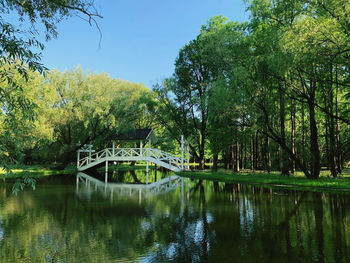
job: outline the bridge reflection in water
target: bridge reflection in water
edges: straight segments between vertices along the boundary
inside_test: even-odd
[[[174,190],[175,189],[181,187],[181,195],[182,197],[186,186],[187,195],[189,195],[190,188],[189,187],[189,178],[185,179],[181,177],[176,175],[172,175],[155,182],[148,184],[140,184],[118,183],[106,183],[99,180],[85,173],[79,172],[76,176],[76,193],[78,197],[82,197],[84,199],[90,199],[92,194],[96,192],[102,193],[103,197],[110,198],[111,202],[114,200],[114,196],[117,195],[118,199],[127,198],[133,198],[137,197],[140,204],[144,198],[146,200],[150,197],[159,194]]]

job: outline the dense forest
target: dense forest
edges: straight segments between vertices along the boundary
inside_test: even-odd
[[[203,169],[205,159],[212,154],[213,168],[217,168],[219,160],[223,162],[226,168],[236,171],[247,168],[251,169],[278,170],[287,175],[299,169],[309,178],[319,178],[321,167],[327,167],[334,178],[340,173],[349,159],[349,142],[350,106],[348,101],[350,93],[349,84],[350,21],[347,14],[350,9],[350,3],[346,1],[274,1],[254,0],[249,2],[250,20],[246,23],[236,23],[219,16],[212,18],[201,29],[200,34],[181,49],[175,64],[175,73],[154,89],[157,93],[158,108],[153,111],[176,138],[181,133],[190,138],[192,154]]]
[[[273,171],[277,170],[286,175],[300,170],[309,178],[315,179],[319,177],[321,169],[329,169],[332,176],[337,177],[350,160],[350,56],[350,2],[339,0],[253,0],[246,2],[251,19],[243,23],[233,22],[221,16],[212,17],[202,27],[197,37],[181,48],[175,63],[175,71],[172,76],[163,80],[150,90],[142,85],[114,79],[106,74],[86,73],[79,67],[67,72],[49,71],[42,75],[43,68],[30,53],[19,55],[22,50],[15,51],[13,57],[2,55],[12,51],[6,44],[8,40],[1,39],[0,90],[0,100],[2,109],[0,113],[0,141],[1,161],[3,165],[16,162],[27,164],[48,163],[62,168],[75,161],[76,151],[85,144],[90,142],[98,149],[106,146],[106,138],[112,133],[135,128],[154,128],[159,138],[158,146],[165,150],[177,150],[181,134],[189,139],[192,160],[199,163],[199,169],[203,169],[206,161],[210,160],[215,171],[220,166],[238,172],[244,169]]]

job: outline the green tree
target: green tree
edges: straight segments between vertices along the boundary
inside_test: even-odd
[[[35,106],[24,90],[25,81],[18,81],[18,74],[28,82],[32,71],[44,72],[45,66],[40,62],[41,56],[41,52],[44,47],[42,36],[46,40],[57,37],[57,24],[64,19],[74,15],[78,15],[82,14],[86,17],[90,24],[98,27],[96,19],[102,17],[96,12],[92,0],[63,0],[53,1],[49,0],[39,1],[17,1],[8,0],[0,2],[0,28],[1,32],[0,39],[0,106],[1,104],[0,118],[9,122],[14,122],[7,124],[15,126],[17,122],[12,117],[14,111],[22,110],[22,117],[27,117],[28,120],[33,119]],[[2,165],[6,164],[8,160],[6,156],[6,148],[2,143],[1,148],[1,160]]]
[[[123,128],[132,128],[137,119],[143,94],[150,91],[142,85],[120,80],[116,80],[104,73],[100,74],[89,73],[84,74],[80,68],[77,68],[72,71],[60,72],[54,71],[48,74],[43,91],[42,95],[46,103],[45,118],[46,125],[52,128],[53,134],[53,141],[46,145],[47,149],[45,152],[51,161],[55,160],[60,164],[59,167],[63,168],[75,159],[76,151],[85,144],[91,142],[98,146],[105,146],[106,142],[106,137],[112,132],[116,132]]]

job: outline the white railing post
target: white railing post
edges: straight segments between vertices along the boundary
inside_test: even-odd
[[[89,159],[91,160],[92,149],[92,145],[90,143],[89,148]]]
[[[113,146],[112,150],[112,154],[114,157],[115,153],[115,143],[113,140],[112,148]]]
[[[187,146],[186,144],[187,154],[186,152],[187,156],[187,169],[189,170],[190,167],[189,162],[189,140],[187,137]]]
[[[184,137],[185,136],[181,135],[181,170],[185,169],[184,168]]]
[[[79,168],[80,154],[80,148],[77,152],[77,168]]]
[[[142,149],[143,145],[142,141],[140,141],[140,155],[142,158]]]

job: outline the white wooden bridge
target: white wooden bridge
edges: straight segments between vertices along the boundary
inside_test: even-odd
[[[79,172],[105,165],[105,183],[108,183],[108,162],[133,161],[141,161],[146,162],[146,184],[148,184],[148,176],[149,162],[150,162],[170,170],[176,172],[189,168],[189,149],[188,142],[186,146],[183,136],[181,136],[181,145],[180,149],[181,153],[181,157],[179,157],[161,150],[150,148],[151,144],[149,140],[148,148],[143,148],[142,140],[140,143],[140,148],[116,148],[114,140],[112,148],[107,148],[98,152],[92,151],[92,145],[86,145],[85,147],[77,151],[77,169]],[[84,153],[82,152],[88,153],[88,157],[80,158],[80,153]],[[184,153],[187,149],[186,155],[187,154],[186,162],[185,164]]]
[[[157,149],[145,148],[107,148],[105,149],[90,155],[77,161],[77,167],[78,171],[83,171],[91,168],[100,164],[115,161],[140,161],[151,162],[175,172],[180,171],[184,169],[184,160],[179,157]]]

